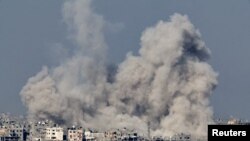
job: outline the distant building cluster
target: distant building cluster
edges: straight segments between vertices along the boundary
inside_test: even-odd
[[[12,117],[6,114],[0,114],[0,141],[133,141],[146,140],[145,138],[139,137],[135,131],[124,128],[122,129],[115,129],[101,132],[99,131],[89,129],[85,129],[79,126],[65,127],[61,127],[51,121],[48,120],[32,122],[21,118]]]
[[[73,126],[71,127],[61,127],[51,121],[47,120],[34,122],[28,121],[23,118],[12,117],[6,114],[0,114],[0,141],[199,141],[206,141],[207,137],[196,139],[190,135],[184,134],[183,133],[177,134],[171,137],[166,137],[160,136],[156,137],[143,136],[139,136],[137,132],[133,130],[125,129],[127,128],[119,129],[114,129],[106,131],[98,131],[89,129],[85,129],[82,127]],[[231,119],[227,121],[217,120],[217,124],[249,124],[236,119]]]

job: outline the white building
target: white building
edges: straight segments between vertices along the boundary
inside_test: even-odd
[[[52,141],[63,141],[63,128],[59,127],[54,127],[50,128],[46,128],[46,131],[45,140]]]
[[[77,128],[69,128],[68,131],[68,141],[83,141],[84,134],[83,133],[83,129],[81,128],[75,129]]]
[[[85,131],[84,133],[86,141],[91,141],[95,140],[95,139],[92,132],[90,131]]]
[[[105,138],[105,134],[103,133],[88,131],[88,130],[84,132],[85,138],[86,141],[98,141],[106,139]]]

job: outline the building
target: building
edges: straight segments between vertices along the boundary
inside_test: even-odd
[[[20,141],[18,136],[12,136],[10,135],[8,130],[6,129],[0,129],[0,141]]]
[[[0,141],[5,141],[5,137],[8,136],[8,132],[7,129],[3,128],[0,128]]]
[[[138,140],[138,136],[136,132],[132,130],[129,130],[125,128],[121,129],[116,129],[110,130],[105,132],[104,135],[106,140],[117,141],[136,141]]]
[[[21,125],[14,125],[10,127],[9,132],[10,136],[14,137],[18,137],[18,141],[25,141],[26,139],[26,133],[24,129]]]
[[[68,141],[83,141],[84,137],[83,129],[80,127],[81,128],[76,128],[72,127],[74,128],[68,128]]]
[[[88,141],[94,141],[95,139],[93,135],[92,131],[88,130],[84,132],[85,140]]]
[[[24,131],[23,128],[17,126],[13,126],[13,127],[4,128],[0,128],[0,141],[25,141],[24,135]]]
[[[44,139],[46,135],[46,128],[54,127],[54,124],[51,122],[47,120],[43,121],[33,122],[30,122],[27,131],[30,134],[27,137],[27,141],[42,141],[42,139]]]
[[[5,137],[0,137],[0,141],[18,141],[18,137],[4,136]]]
[[[84,133],[85,138],[83,139],[86,141],[103,141],[105,138],[105,134],[103,133],[98,132],[94,131],[94,132],[90,130],[86,130]]]
[[[52,141],[63,141],[63,128],[59,127],[53,127],[51,128],[46,128],[45,140]]]

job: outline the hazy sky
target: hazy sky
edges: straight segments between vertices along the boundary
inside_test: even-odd
[[[210,63],[219,74],[219,84],[211,99],[211,104],[214,108],[216,117],[227,117],[232,116],[250,120],[250,114],[249,110],[250,104],[250,42],[250,0],[211,0],[207,1],[203,0],[122,0],[94,0],[93,6],[94,11],[102,15],[105,19],[111,23],[108,27],[105,33],[107,42],[109,46],[108,56],[110,63],[118,63],[122,61],[129,50],[137,53],[140,46],[140,37],[144,28],[154,25],[160,20],[166,20],[174,13],[187,14],[192,22],[200,31],[207,46],[212,52]],[[20,90],[25,84],[28,78],[39,72],[44,65],[53,66],[59,63],[60,59],[67,54],[64,51],[58,52],[58,48],[63,48],[70,52],[74,46],[68,38],[67,28],[62,19],[62,9],[63,0],[39,0],[41,1],[27,0],[17,1],[11,0],[2,0],[0,3],[0,112],[9,112],[15,114],[25,114],[25,109],[21,102],[19,94]]]

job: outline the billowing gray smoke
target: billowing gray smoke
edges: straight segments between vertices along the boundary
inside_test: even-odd
[[[30,118],[39,119],[47,118],[62,124],[72,124],[77,123],[87,127],[91,127],[103,129],[112,128],[123,128],[121,127],[134,128],[146,134],[147,122],[150,121],[152,130],[154,135],[171,135],[182,132],[202,136],[206,134],[207,123],[212,121],[213,112],[209,104],[209,97],[217,83],[216,79],[217,75],[206,61],[209,59],[210,53],[201,39],[201,35],[190,22],[187,16],[183,16],[179,14],[174,14],[168,22],[160,21],[156,26],[146,29],[143,33],[141,39],[141,46],[138,57],[129,52],[125,60],[117,67],[117,73],[110,73],[105,61],[106,47],[102,31],[105,23],[102,17],[94,13],[91,9],[91,0],[73,0],[65,2],[64,9],[64,15],[66,23],[68,24],[71,37],[78,47],[72,57],[60,65],[54,68],[50,68],[45,67],[35,76],[30,78],[20,93],[23,101],[28,109],[28,114]],[[115,79],[109,81],[110,76]]]

